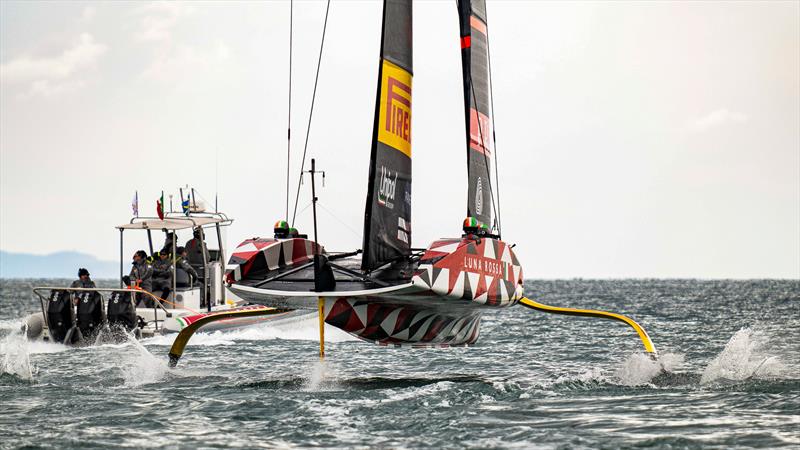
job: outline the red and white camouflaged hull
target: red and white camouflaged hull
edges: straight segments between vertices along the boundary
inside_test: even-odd
[[[319,298],[324,298],[324,321],[361,339],[385,345],[440,346],[469,345],[478,339],[481,315],[486,310],[514,305],[523,295],[523,276],[521,266],[509,245],[497,239],[487,238],[463,237],[436,241],[424,252],[414,273],[406,283],[372,289],[356,290],[339,289],[328,292],[317,292],[261,288],[234,283],[230,287],[236,294],[253,303],[302,309],[317,309]],[[274,240],[272,251],[280,251],[284,247],[283,240]],[[280,261],[296,259],[279,257]],[[275,254],[268,258],[275,261]],[[260,251],[271,251],[265,247]]]

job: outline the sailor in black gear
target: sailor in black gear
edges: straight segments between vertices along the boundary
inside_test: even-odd
[[[195,270],[187,261],[187,253],[185,247],[178,247],[176,251],[177,255],[175,259],[177,287],[188,287],[192,283],[196,283],[199,277],[198,274]],[[183,277],[181,273],[182,271],[189,280],[182,281]]]
[[[199,265],[203,265],[205,261],[203,254],[204,245],[203,244],[199,228],[194,230],[192,239],[186,242],[185,249],[187,256],[188,262],[194,266]]]
[[[91,280],[88,270],[84,268],[80,268],[78,272],[78,279],[72,282],[70,286],[72,288],[97,288],[93,280]],[[81,293],[80,291],[73,291],[73,304],[77,304],[78,298]]]
[[[130,273],[130,277],[133,283],[145,291],[152,292],[152,277],[153,271],[152,267],[147,260],[147,253],[143,250],[138,250],[133,257],[133,266]],[[136,294],[139,302],[143,301],[146,307],[153,307],[154,303],[151,297],[149,296],[141,294]]]
[[[177,242],[176,240],[176,236],[174,232],[167,232],[165,242],[160,252],[160,254],[166,253],[171,254],[173,249],[173,244]]]
[[[159,254],[157,259],[152,263],[153,275],[153,285],[154,293],[160,291],[160,298],[161,298],[166,300],[171,291],[172,281],[172,270],[169,252],[162,250]]]
[[[86,268],[80,268],[78,272],[78,279],[72,282],[70,286],[72,288],[96,288],[94,281],[90,279],[90,274]]]

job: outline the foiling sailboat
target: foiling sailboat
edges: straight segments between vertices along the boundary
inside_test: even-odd
[[[466,136],[465,140],[468,176],[466,217],[459,237],[440,239],[422,249],[412,248],[411,206],[412,90],[413,57],[412,46],[412,0],[384,0],[379,66],[362,249],[341,253],[330,253],[316,240],[316,211],[313,240],[289,234],[288,224],[281,220],[275,225],[275,238],[255,238],[242,242],[231,256],[225,278],[232,292],[250,302],[280,309],[318,309],[322,345],[325,322],[363,340],[384,345],[405,346],[461,346],[475,343],[479,338],[482,313],[521,304],[540,311],[617,319],[635,328],[649,353],[656,352],[644,329],[627,317],[606,312],[552,307],[524,298],[523,269],[511,245],[502,239],[499,217],[499,199],[491,172],[491,158],[494,154],[487,18],[485,0],[458,0]],[[227,316],[223,315],[197,323],[195,328],[183,330],[170,352],[171,364],[176,364],[192,332],[204,324]],[[311,159],[312,197],[315,206],[315,161]]]

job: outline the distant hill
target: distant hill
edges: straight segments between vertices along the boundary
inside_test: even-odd
[[[38,255],[0,251],[0,278],[76,278],[78,269],[83,267],[88,269],[93,279],[110,278],[119,278],[119,266],[117,262],[99,260],[94,256],[78,252],[70,251],[57,252],[47,255]]]

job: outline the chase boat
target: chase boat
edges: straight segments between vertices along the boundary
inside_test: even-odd
[[[186,212],[185,214],[167,213],[159,217],[134,217],[129,222],[116,227],[120,233],[120,280],[118,288],[86,288],[45,286],[32,289],[40,301],[41,311],[25,318],[27,338],[71,345],[90,345],[127,339],[126,335],[143,338],[170,333],[176,333],[200,319],[231,311],[256,311],[268,309],[260,305],[251,305],[229,291],[223,284],[225,262],[222,229],[234,221],[222,213]],[[171,258],[172,288],[166,298],[161,298],[152,292],[124,284],[124,231],[146,231],[151,256],[155,255],[153,248],[153,231],[173,235],[171,255],[175,254],[178,233],[182,231],[199,232],[204,260],[196,269],[200,276],[194,284],[176,263],[176,258]],[[204,329],[208,331],[237,329],[276,320],[299,318],[308,312],[285,309],[272,314],[255,317],[235,317],[217,322]],[[210,233],[216,236],[217,248],[207,248],[206,238]]]

